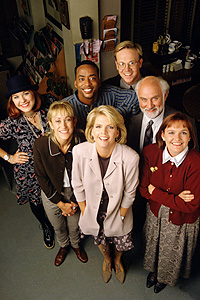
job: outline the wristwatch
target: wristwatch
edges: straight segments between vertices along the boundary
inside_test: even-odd
[[[7,152],[7,154],[3,156],[3,159],[6,161],[8,161],[10,157],[10,156]]]

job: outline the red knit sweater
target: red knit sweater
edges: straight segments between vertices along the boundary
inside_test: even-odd
[[[200,153],[195,150],[190,150],[181,165],[177,168],[174,163],[168,162],[162,165],[162,155],[163,151],[158,148],[157,144],[153,144],[144,148],[143,154],[144,156],[144,162],[142,170],[140,187],[139,187],[141,195],[149,201],[151,211],[157,218],[161,204],[170,208],[169,213],[169,221],[176,225],[181,225],[185,223],[194,223],[200,215]],[[194,193],[194,199],[187,203],[178,196],[183,190],[190,190],[193,195]],[[156,187],[151,196],[148,192],[148,185],[151,184]]]

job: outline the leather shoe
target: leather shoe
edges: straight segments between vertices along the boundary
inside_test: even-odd
[[[85,263],[89,260],[88,259],[87,255],[85,251],[79,247],[77,248],[73,248],[72,246],[72,248],[74,251],[77,257],[81,262]]]
[[[112,273],[113,272],[109,271],[109,265],[111,265],[111,263],[107,263],[104,259],[104,261],[106,265],[106,269],[104,271],[102,268],[102,276],[105,283],[107,283],[110,279],[112,275]]]
[[[157,281],[156,274],[154,272],[150,272],[147,277],[146,287],[149,288],[150,288],[157,283]]]
[[[123,272],[120,268],[120,264],[115,264],[115,275],[118,281],[122,284],[123,283],[125,278],[125,273],[123,269]]]
[[[56,266],[60,266],[64,261],[69,250],[69,246],[65,247],[60,247],[60,248],[56,256],[55,260],[55,264]]]
[[[158,293],[163,290],[166,286],[166,284],[158,282],[157,282],[154,287],[154,292],[157,293]]]

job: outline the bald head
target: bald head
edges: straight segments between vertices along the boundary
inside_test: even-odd
[[[159,77],[151,76],[149,76],[142,79],[142,80],[138,82],[135,88],[139,101],[141,111],[149,118],[153,119],[157,117],[163,110],[166,98],[167,98],[169,87],[168,83],[163,79]]]

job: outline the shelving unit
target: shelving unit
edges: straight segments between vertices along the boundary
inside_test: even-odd
[[[65,77],[66,82],[66,74],[65,61],[62,40],[50,27],[51,26],[47,25],[34,35],[34,39],[35,43],[32,49],[27,54],[23,62],[17,71],[22,74],[28,75],[30,79],[33,84],[39,84],[39,93],[43,94],[46,93],[47,86],[47,82],[48,78],[46,76],[47,72],[56,72],[58,78]],[[57,97],[54,92],[50,91],[53,95]]]

